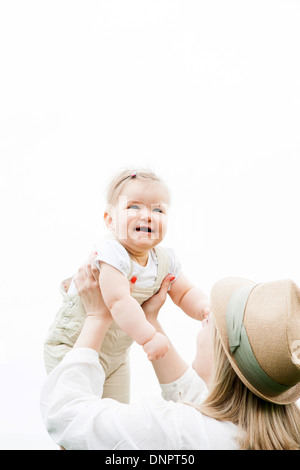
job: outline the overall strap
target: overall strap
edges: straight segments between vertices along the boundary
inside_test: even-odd
[[[155,288],[160,288],[160,286],[164,278],[169,274],[170,264],[170,257],[167,251],[167,250],[162,247],[156,247],[155,246],[154,251],[157,257],[158,266],[158,270],[157,277],[155,284]],[[127,252],[130,264],[130,270],[128,276],[127,275],[129,281],[132,278],[133,268],[133,262],[128,252]]]
[[[129,260],[130,264],[130,268],[129,273],[127,276],[128,280],[130,281],[132,277],[133,271],[133,263],[132,259],[127,250],[126,250]]]
[[[169,254],[165,248],[161,247],[155,247],[154,250],[156,254],[158,262],[158,270],[157,277],[154,288],[156,292],[160,289],[161,284],[165,277],[169,274],[170,266],[170,258]]]

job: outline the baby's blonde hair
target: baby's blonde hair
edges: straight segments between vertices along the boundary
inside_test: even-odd
[[[170,200],[170,193],[168,188],[164,181],[155,173],[152,170],[144,168],[136,168],[132,169],[123,169],[118,172],[112,177],[107,188],[106,199],[107,205],[115,205],[126,183],[132,179],[136,179],[140,180],[158,182],[162,184],[166,187],[168,191],[169,198]]]

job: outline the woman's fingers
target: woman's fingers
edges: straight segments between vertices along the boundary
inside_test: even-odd
[[[164,279],[161,285],[159,292],[156,294],[161,300],[163,303],[166,299],[166,297],[170,287],[171,283],[171,282],[175,280],[175,276],[172,274],[168,274]]]
[[[78,270],[76,274],[74,279],[76,287],[79,293],[80,293],[85,289],[86,289],[90,286],[99,282],[99,272],[97,268],[93,262],[88,261],[82,265]]]
[[[149,320],[153,320],[157,318],[159,311],[165,302],[167,297],[171,282],[176,278],[173,274],[168,274],[164,279],[162,283],[159,291],[146,301],[142,305],[144,312]]]
[[[95,264],[95,259],[97,255],[97,252],[93,251],[94,252],[91,252],[88,258],[85,263],[82,264],[78,270],[78,275],[83,279],[87,278],[92,280],[99,281],[99,271],[96,265]]]
[[[88,263],[86,267],[87,275],[90,279],[95,281],[98,282],[99,282],[99,271],[94,262],[93,261],[90,263]]]
[[[95,262],[95,260],[97,256],[97,251],[94,251],[90,253],[87,263],[87,266],[89,266],[88,271],[89,275],[94,277],[93,278],[98,282],[99,280],[99,270],[96,265]]]

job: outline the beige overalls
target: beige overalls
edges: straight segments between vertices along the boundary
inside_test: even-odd
[[[44,360],[47,373],[50,373],[53,368],[60,362],[68,351],[72,348],[78,337],[83,325],[85,318],[85,311],[80,298],[78,294],[68,294],[68,290],[72,277],[61,283],[60,289],[63,299],[63,303],[56,316],[54,321],[50,327],[47,338],[44,344]],[[130,395],[129,350],[133,340],[113,321],[103,341],[99,356],[100,362],[104,370],[106,378],[104,386],[103,397],[112,398],[125,403],[129,403]],[[140,305],[158,291],[165,276],[169,274],[170,260],[168,253],[163,247],[156,247],[155,251],[158,263],[158,271],[156,280],[153,287],[139,289],[135,287],[131,293]],[[128,276],[129,281],[132,276],[132,261],[130,257],[131,267],[131,271]]]

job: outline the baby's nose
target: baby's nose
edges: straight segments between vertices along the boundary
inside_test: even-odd
[[[140,213],[140,218],[143,220],[151,220],[151,210],[150,212],[147,208],[143,208]]]

